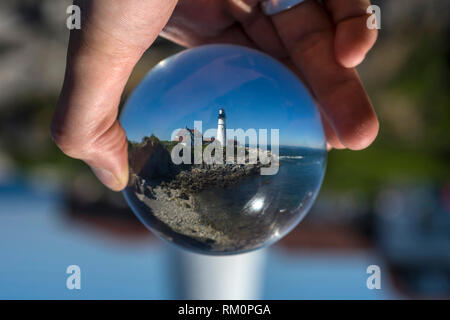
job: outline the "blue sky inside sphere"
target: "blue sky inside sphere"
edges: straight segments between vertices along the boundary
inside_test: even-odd
[[[162,61],[152,69],[132,93],[121,113],[120,121],[126,132],[129,140],[140,143],[142,138],[153,134],[162,140],[171,140],[172,132],[179,128],[194,128],[194,121],[202,121],[202,132],[217,128],[217,117],[219,108],[225,108],[227,129],[254,129],[258,132],[262,129],[267,129],[270,143],[270,129],[279,129],[279,145],[325,149],[325,139],[319,113],[311,96],[305,87],[295,75],[278,61],[258,51],[234,45],[209,45],[183,51]]]

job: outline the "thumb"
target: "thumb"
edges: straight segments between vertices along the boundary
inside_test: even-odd
[[[87,2],[81,1],[82,21],[82,29],[72,31],[70,36],[65,77],[63,86],[52,121],[51,130],[52,138],[61,150],[70,157],[82,160],[88,164],[100,181],[112,190],[119,191],[127,185],[128,177],[127,145],[126,134],[117,119],[118,109],[121,95],[133,68],[143,53],[155,39],[168,20],[176,1],[168,1],[162,4],[155,0],[143,3],[143,7],[152,4],[148,19],[143,19],[144,8],[139,7],[141,1]],[[131,25],[125,17],[134,17],[134,10],[138,12],[136,22],[143,21],[152,21],[143,32],[141,26]]]

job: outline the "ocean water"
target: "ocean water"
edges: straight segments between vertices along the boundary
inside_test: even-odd
[[[299,200],[309,202],[314,200],[321,186],[326,167],[326,150],[294,147],[280,147],[280,165],[278,174],[270,178],[273,185],[273,189],[277,189],[277,191],[280,195],[284,206],[288,208],[293,208],[299,204]],[[308,203],[303,203],[304,207]]]
[[[295,147],[280,147],[279,151],[280,165],[277,174],[273,175],[257,175],[244,180],[237,186],[232,186],[224,190],[221,188],[211,190],[207,196],[212,196],[218,194],[222,195],[222,200],[228,202],[227,205],[234,207],[244,207],[243,202],[246,202],[257,194],[264,194],[267,199],[272,201],[276,200],[279,205],[279,209],[294,210],[303,202],[303,207],[308,204],[305,201],[314,199],[320,188],[326,168],[326,151],[315,149]]]

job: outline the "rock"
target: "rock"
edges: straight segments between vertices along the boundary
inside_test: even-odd
[[[154,194],[152,188],[149,186],[145,186],[144,191],[144,195],[148,197],[149,198],[154,198]]]
[[[134,171],[148,181],[156,179],[160,179],[168,177],[173,172],[171,157],[168,151],[154,135],[142,142],[140,146],[133,149],[129,152],[129,156],[130,164]]]
[[[134,176],[138,177],[136,187],[137,191],[142,194],[145,193],[152,197],[154,193],[152,189],[147,190],[140,184],[139,180],[145,180],[150,187],[160,186],[168,199],[173,199],[190,200],[190,195],[198,193],[206,189],[217,187],[226,187],[235,184],[249,176],[259,174],[259,170],[262,166],[262,163],[252,164],[238,164],[234,163],[218,164],[188,164],[176,165],[173,163],[169,152],[167,148],[167,142],[163,145],[159,139],[153,135],[149,138],[146,136],[140,144],[134,144],[129,153],[131,167],[136,174]]]

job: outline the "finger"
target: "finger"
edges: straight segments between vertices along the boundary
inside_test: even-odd
[[[327,148],[329,149],[333,148],[338,149],[345,149],[345,147],[340,141],[329,122],[324,116],[321,116],[326,139],[327,143]]]
[[[201,36],[196,32],[186,27],[171,23],[171,25],[166,26],[160,35],[173,42],[185,47],[191,47],[209,44],[222,43],[233,44],[256,48],[255,43],[250,39],[239,25],[235,24],[222,31],[219,35],[211,36]]]
[[[154,1],[146,2],[152,8],[141,8],[138,1],[118,2],[91,1],[93,2],[80,2],[83,23],[82,29],[71,32],[64,83],[52,122],[52,137],[63,152],[72,157],[85,161],[104,184],[114,190],[121,190],[126,186],[128,178],[127,143],[125,133],[117,120],[118,106],[123,89],[134,66],[147,46],[152,43],[170,15],[170,8],[160,6]],[[123,14],[127,11],[134,16],[135,22],[141,18],[146,21],[148,17],[138,17],[129,5],[137,5],[140,13],[142,9],[155,9],[152,23],[144,34],[135,35],[140,32],[136,25],[129,25]]]
[[[332,18],[336,25],[335,41],[334,43],[336,59],[343,66],[349,68],[359,65],[364,59],[368,51],[372,48],[376,41],[378,33],[377,29],[369,29],[367,26],[367,20],[370,16],[365,12],[370,5],[370,0],[351,0],[347,1],[335,0],[326,0],[325,4]]]
[[[337,149],[344,149],[345,147],[339,140],[334,130],[330,124],[326,117],[321,114],[321,118],[322,122],[327,143],[327,150],[331,150],[333,147]],[[309,90],[312,91],[300,70],[296,67],[290,59],[282,59],[281,62],[283,62],[298,78],[302,80],[302,81]]]
[[[186,0],[179,1],[169,21],[162,31],[160,35],[169,40],[185,47],[192,47],[200,45],[216,43],[223,43],[236,44],[251,47],[255,47],[255,45],[227,10],[225,1],[209,1]]]
[[[270,18],[263,13],[259,6],[257,6],[259,0],[228,0],[227,2],[230,13],[241,25],[251,40],[263,51],[277,58],[282,58],[287,56],[287,53],[276,31]]]
[[[300,70],[309,84],[324,114],[343,145],[351,149],[362,149],[371,144],[378,132],[378,121],[367,95],[355,70],[346,68],[338,64],[334,56],[333,44],[334,38],[334,30],[332,22],[324,10],[317,2],[308,0],[295,7],[273,16],[274,23],[294,63]]]

